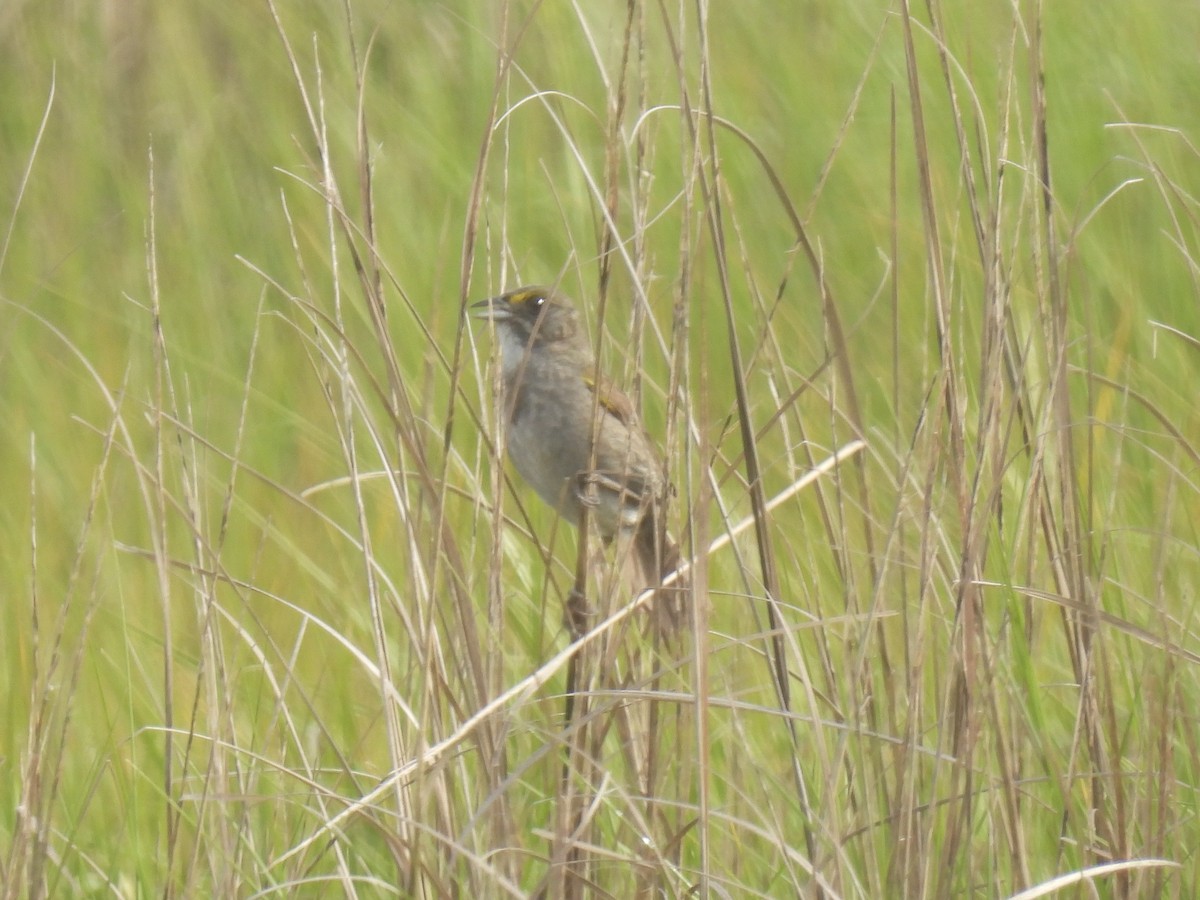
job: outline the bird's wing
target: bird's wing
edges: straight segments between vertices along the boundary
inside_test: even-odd
[[[585,373],[584,380],[589,390],[598,397],[598,401],[601,407],[628,427],[633,427],[635,420],[634,409],[631,399],[613,383],[610,379],[594,370]]]

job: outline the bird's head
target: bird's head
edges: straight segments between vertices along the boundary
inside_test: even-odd
[[[512,340],[522,346],[573,340],[580,332],[579,315],[571,301],[556,288],[534,285],[519,288],[472,305],[476,317],[492,321],[503,338]]]

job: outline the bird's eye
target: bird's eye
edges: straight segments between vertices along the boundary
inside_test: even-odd
[[[540,308],[544,304],[546,299],[543,294],[537,293],[539,294],[535,294],[530,298],[533,305]]]

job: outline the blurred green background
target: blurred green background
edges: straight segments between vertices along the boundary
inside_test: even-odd
[[[93,868],[132,896],[157,892],[161,871],[163,651],[172,641],[176,725],[189,718],[197,683],[219,676],[245,746],[271,749],[273,714],[247,641],[217,675],[201,664],[201,611],[179,571],[164,607],[161,574],[145,553],[159,537],[184,558],[194,523],[211,536],[225,572],[309,610],[366,648],[372,632],[360,560],[339,530],[356,520],[349,493],[331,489],[317,501],[327,519],[302,514],[293,494],[347,474],[330,374],[295,298],[345,298],[347,332],[363,356],[359,372],[384,376],[348,254],[333,255],[311,124],[280,29],[312,97],[320,85],[331,160],[347,211],[362,223],[357,116],[365,121],[388,324],[429,448],[440,448],[451,404],[450,379],[435,350],[453,356],[465,300],[557,275],[587,304],[594,298],[601,217],[584,173],[602,181],[607,121],[623,45],[626,4],[420,2],[278,3],[279,27],[266,3],[10,2],[0,5],[0,543],[0,653],[0,835],[15,842],[39,709],[54,708],[62,757],[38,776],[57,785],[49,808],[62,861],[58,890],[100,890]],[[1200,187],[1200,6],[1190,3],[1100,4],[1066,0],[1045,5],[949,3],[938,10],[980,192],[994,197],[1020,327],[1037,343],[1045,247],[1036,227],[1031,45],[1040,30],[1056,225],[1068,312],[1069,361],[1139,393],[1146,403],[1092,379],[1071,382],[1098,471],[1085,476],[1098,555],[1115,567],[1101,588],[1132,602],[1131,622],[1194,651],[1197,529],[1196,447],[1200,320],[1196,197]],[[623,191],[641,182],[655,217],[639,226],[648,295],[661,327],[669,327],[682,235],[691,235],[691,377],[707,379],[697,418],[715,439],[732,402],[718,282],[701,219],[680,209],[685,185],[680,70],[692,103],[702,102],[701,59],[710,67],[713,109],[752,138],[804,219],[839,308],[877,467],[900,469],[938,366],[901,16],[895,3],[713,3],[704,47],[688,10],[673,59],[660,6],[638,7],[649,38],[630,104],[619,174]],[[782,348],[779,381],[818,370],[829,346],[813,279],[761,164],[729,131],[718,135],[741,339],[754,354],[763,312],[780,293],[768,330]],[[943,231],[964,397],[977,397],[982,275],[936,41],[916,30],[929,161]],[[368,675],[337,656],[310,652],[297,617],[255,593],[241,621],[293,660],[324,739],[310,734],[318,758],[339,747],[374,777],[385,770],[381,719],[355,707]],[[447,505],[483,608],[487,520],[469,500],[487,455],[465,406],[488,417],[488,383],[463,366],[446,478],[466,494]],[[1146,679],[1165,678],[1183,708],[1199,696],[1194,663],[1120,656],[1113,654],[1115,709],[1138,709]],[[1195,867],[1196,761],[1178,756],[1169,795],[1183,825],[1164,854]],[[507,661],[519,675],[556,647],[555,616],[532,601]],[[831,560],[807,549],[787,561],[785,578],[810,595],[843,595]],[[503,117],[484,176],[478,239],[465,260],[464,234],[494,91]],[[378,547],[404,569],[403,532],[382,490],[365,500]],[[825,387],[800,402],[825,449],[852,437]],[[616,335],[629,317],[631,273],[618,265],[608,321]],[[210,451],[173,436],[160,448],[161,411],[173,411]],[[789,450],[765,444],[772,490],[792,480]],[[770,374],[750,380],[761,425],[777,403]],[[1042,827],[1042,878],[1071,866]],[[496,87],[498,46],[515,46],[514,70]],[[810,514],[792,524],[797,543],[822,540]],[[644,369],[664,385],[668,365],[651,343]],[[1011,156],[998,187],[993,152],[1005,135]],[[105,451],[115,405],[130,431]],[[660,427],[663,401],[651,390],[647,420]],[[617,344],[609,363],[627,374],[634,365]],[[635,167],[635,121],[650,154]],[[170,458],[159,491],[152,484],[160,452]],[[295,789],[262,776],[261,796]],[[176,609],[174,638],[164,637],[163,608]],[[72,700],[41,706],[49,683]],[[1163,713],[1168,735],[1195,723]],[[891,498],[877,493],[879,521],[889,520]],[[1040,663],[1065,673],[1065,651]],[[1069,746],[1070,727],[1047,743]]]

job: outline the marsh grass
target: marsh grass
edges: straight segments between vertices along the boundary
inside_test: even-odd
[[[1198,353],[1195,117],[1157,67],[1138,82],[1137,59],[1178,60],[1167,30],[1144,24],[1124,43],[1102,15],[1068,31],[1061,10],[1020,3],[975,14],[903,3],[780,14],[774,5],[502,4],[494,10],[354,3],[337,12],[280,6],[164,14],[128,32],[98,18],[53,71],[15,50],[7,70],[48,87],[12,106],[8,234],[0,257],[5,603],[2,895],[327,896],[1193,896],[1196,826]],[[690,556],[693,622],[678,636],[650,628],[646,597],[622,597],[604,564],[591,573],[592,630],[570,644],[561,616],[580,544],[503,466],[490,336],[465,316],[466,303],[522,282],[558,280],[584,304],[606,368],[637,397],[676,488],[672,518]],[[1095,84],[1084,61],[1104,35],[1133,73]],[[57,20],[28,6],[0,21],[34,48]],[[69,116],[87,98],[108,104],[138,88],[111,130]]]

